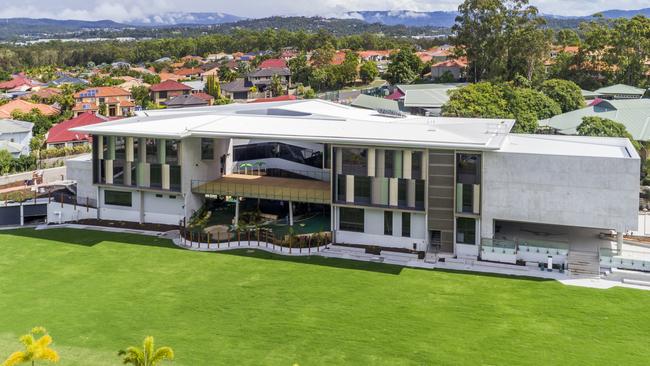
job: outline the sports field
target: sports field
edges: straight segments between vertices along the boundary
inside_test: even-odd
[[[316,257],[287,258],[258,251],[203,253],[178,249],[166,240],[136,235],[62,229],[39,231],[26,229],[0,232],[0,362],[19,347],[17,337],[36,325],[47,327],[61,358],[60,365],[120,365],[117,351],[129,345],[139,345],[146,335],[154,335],[157,346],[171,346],[177,355],[173,365],[537,365],[647,365],[650,361],[650,291],[623,289],[599,290],[565,286],[558,282],[431,270],[405,269],[393,266]]]

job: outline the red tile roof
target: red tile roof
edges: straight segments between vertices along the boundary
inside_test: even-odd
[[[267,98],[262,98],[256,99],[250,102],[251,103],[275,102],[280,101],[286,101],[295,100],[298,98],[294,95],[284,95],[280,96]]]
[[[406,95],[399,90],[400,89],[395,89],[395,91],[389,95],[385,97],[385,99],[394,100],[398,100],[405,96]]]
[[[209,102],[210,101],[214,99],[214,97],[204,92],[197,92],[199,93],[194,93],[193,95],[199,98]]]
[[[176,81],[172,80],[167,80],[158,84],[155,84],[150,87],[150,90],[154,92],[167,91],[175,91],[192,90],[192,88],[186,85]]]
[[[273,68],[285,68],[287,67],[287,63],[285,60],[281,59],[269,59],[262,61],[259,66],[260,69]]]
[[[92,113],[86,112],[74,118],[64,121],[53,126],[48,132],[46,142],[49,143],[61,143],[75,141],[90,141],[91,137],[87,134],[70,131],[70,129],[99,123],[107,121],[107,118],[96,115]]]
[[[22,75],[14,75],[11,80],[0,82],[0,89],[7,90],[16,88],[25,85],[30,86],[40,85],[40,84]]]

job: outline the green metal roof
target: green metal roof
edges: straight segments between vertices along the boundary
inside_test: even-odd
[[[596,93],[603,95],[637,95],[641,96],[645,93],[646,89],[639,88],[623,84],[617,84],[611,86],[605,87],[595,90],[595,94]]]
[[[610,119],[623,124],[635,140],[644,141],[650,140],[650,99],[633,99],[629,100],[604,100],[595,105],[558,115],[544,121],[540,121],[540,125],[546,125],[558,130],[561,134],[577,134],[577,128],[582,122],[582,118],[586,116],[595,116]]]
[[[415,90],[425,90],[444,89],[446,90],[459,88],[468,85],[467,83],[430,83],[426,84],[399,84],[395,86],[404,93],[408,91]]]
[[[399,111],[399,107],[397,101],[381,98],[371,96],[363,94],[360,94],[351,104],[352,106],[366,109],[377,110],[381,109]]]
[[[440,108],[449,100],[448,89],[430,89],[426,90],[410,90],[406,92],[404,99],[404,106],[407,107],[434,108]]]

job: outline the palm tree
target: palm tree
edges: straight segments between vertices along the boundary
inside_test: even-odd
[[[2,364],[2,366],[12,366],[29,362],[34,365],[35,361],[43,361],[58,362],[59,358],[58,353],[49,347],[53,341],[51,336],[47,332],[45,328],[41,327],[35,327],[28,334],[24,335],[19,338],[20,342],[24,345],[25,350],[12,353]],[[43,335],[37,339],[34,337],[40,334]]]
[[[161,347],[157,349],[154,348],[154,338],[151,336],[147,336],[144,340],[142,349],[132,346],[118,352],[118,356],[123,356],[123,364],[130,364],[134,366],[155,366],[160,364],[164,360],[174,360],[174,351],[169,347]]]

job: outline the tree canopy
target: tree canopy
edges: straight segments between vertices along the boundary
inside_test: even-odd
[[[629,138],[636,150],[640,150],[641,146],[639,142],[635,141],[630,133],[626,129],[625,125],[610,119],[594,116],[587,116],[582,118],[582,123],[578,126],[577,131],[578,135],[587,136],[619,137]]]

